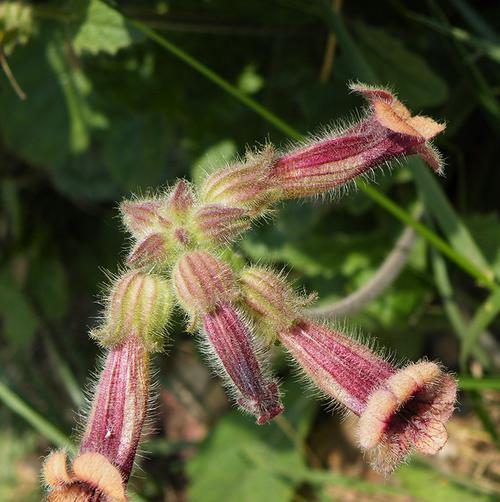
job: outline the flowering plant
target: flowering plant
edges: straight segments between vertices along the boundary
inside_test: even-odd
[[[304,308],[311,300],[295,293],[283,276],[263,266],[235,265],[231,245],[254,221],[267,215],[280,200],[325,194],[393,160],[419,154],[436,173],[442,170],[441,158],[429,141],[445,128],[429,117],[415,116],[389,91],[357,84],[351,88],[365,97],[369,105],[364,117],[354,125],[321,138],[314,138],[281,154],[268,144],[259,151],[248,152],[243,160],[207,175],[198,187],[182,180],[162,195],[124,201],[120,207],[123,222],[133,241],[123,274],[116,279],[110,290],[102,322],[90,335],[108,351],[78,453],[68,468],[65,451],[52,452],[43,465],[50,501],[126,500],[126,488],[147,415],[150,384],[149,354],[163,349],[166,328],[174,305],[180,307],[186,315],[187,330],[199,338],[211,366],[222,377],[232,400],[245,412],[254,416],[258,424],[265,424],[283,411],[278,382],[272,375],[268,348],[279,341],[295,362],[323,393],[358,416],[358,445],[369,453],[374,467],[388,474],[414,450],[431,455],[440,450],[448,439],[444,425],[454,410],[457,383],[435,362],[422,361],[401,367],[390,363],[362,343],[334,328],[308,319]]]

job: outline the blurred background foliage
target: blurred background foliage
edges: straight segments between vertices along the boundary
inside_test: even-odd
[[[383,342],[401,358],[436,357],[459,374],[463,390],[457,415],[450,423],[450,443],[436,459],[416,459],[385,481],[370,470],[357,452],[349,420],[343,421],[300,389],[279,349],[275,364],[286,390],[284,418],[262,428],[229,409],[218,382],[210,377],[180,321],[173,328],[168,357],[159,357],[160,396],[153,434],[145,446],[145,459],[133,482],[134,500],[257,501],[349,500],[490,501],[500,496],[500,458],[498,454],[499,381],[500,239],[499,201],[500,85],[500,4],[485,0],[407,1],[205,0],[138,1],[62,0],[29,3],[0,2],[0,304],[0,500],[40,500],[38,473],[41,459],[52,445],[69,445],[76,413],[83,401],[82,392],[98,352],[86,333],[98,313],[97,297],[108,271],[117,272],[127,246],[116,213],[118,201],[132,193],[155,192],[183,175],[194,179],[268,138],[284,148],[299,132],[317,132],[335,121],[352,119],[363,104],[346,90],[348,81],[361,80],[388,84],[410,108],[448,122],[448,129],[436,142],[446,159],[446,178],[434,179],[413,159],[376,178],[377,191],[351,190],[343,198],[285,203],[268,224],[259,225],[239,245],[242,256],[287,269],[299,287],[318,292],[324,304],[347,296],[369,280],[391,250],[404,226],[390,202],[408,216],[423,203],[424,236],[414,246],[407,267],[390,287],[348,321]]]

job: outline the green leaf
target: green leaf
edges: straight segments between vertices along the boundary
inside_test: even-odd
[[[38,325],[38,320],[31,306],[26,299],[15,280],[9,268],[4,268],[0,273],[0,318],[2,322],[1,332],[16,348],[23,349],[27,348],[31,343]]]
[[[458,379],[460,388],[467,390],[482,390],[489,389],[500,390],[500,377],[491,377],[477,378],[469,376],[459,376]]]
[[[253,502],[289,502],[292,498],[297,481],[294,477],[294,473],[303,469],[305,464],[300,451],[278,426],[276,421],[258,428],[250,418],[239,413],[233,412],[221,418],[209,437],[202,446],[197,456],[188,463],[188,473],[191,480],[189,491],[189,499],[201,502],[213,502],[223,500],[235,500]],[[305,401],[298,386],[288,387],[284,417],[300,439],[304,437],[311,423],[314,407],[311,401]],[[279,472],[268,469],[269,464],[273,465]],[[282,476],[285,471],[289,476]]]
[[[412,108],[416,109],[438,105],[444,103],[448,97],[448,88],[446,82],[439,76],[435,72],[421,56],[405,47],[400,40],[388,34],[387,30],[371,27],[363,23],[357,23],[355,30],[358,41],[369,63],[376,69],[379,82],[397,90],[399,96]]]
[[[0,400],[6,406],[25,420],[44,437],[59,447],[64,447],[73,451],[74,447],[67,436],[30,406],[27,402],[23,401],[14,391],[7,386],[4,382],[0,381]]]
[[[58,82],[64,94],[70,124],[69,145],[69,150],[73,153],[79,153],[86,150],[90,143],[91,128],[105,128],[107,125],[107,120],[101,113],[93,109],[89,104],[87,99],[92,89],[91,83],[79,68],[69,62],[66,58],[63,50],[64,46],[63,39],[56,32],[54,40],[47,44],[47,59],[58,80]]]
[[[114,55],[119,50],[132,44],[132,36],[127,28],[125,20],[121,14],[100,0],[88,0],[83,10],[86,9],[84,20],[77,30],[73,40],[73,46],[78,55],[83,52],[88,52],[95,55],[102,52]]]
[[[463,221],[471,233],[473,238],[483,253],[487,261],[491,266],[496,276],[500,278],[500,233],[498,230],[500,227],[500,219],[497,213],[490,213],[486,214],[471,214],[463,216]]]
[[[76,65],[70,61],[64,47],[64,38],[58,30],[47,27],[25,47],[18,48],[9,60],[12,70],[28,97],[25,101],[12,98],[11,90],[4,86],[0,86],[0,129],[4,143],[21,158],[31,164],[44,166],[48,168],[64,163],[70,155],[84,151],[89,147],[92,130],[106,127],[107,121],[103,114],[95,109],[90,103],[92,87],[90,82]]]

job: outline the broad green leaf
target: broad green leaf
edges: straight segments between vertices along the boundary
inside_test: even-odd
[[[35,165],[48,166],[65,158],[70,150],[69,132],[71,128],[69,113],[66,107],[63,90],[47,59],[51,35],[45,29],[39,37],[35,38],[26,46],[18,47],[8,62],[20,85],[28,95],[28,99],[24,101],[15,98],[11,89],[4,85],[0,86],[0,129],[4,144],[21,159]]]
[[[85,17],[75,34],[73,41],[74,48],[77,53],[88,52],[92,54],[96,54],[102,52],[114,55],[119,50],[132,44],[132,37],[126,25],[125,20],[121,14],[101,0],[87,0],[82,7],[81,11]]]
[[[18,48],[9,60],[12,70],[28,97],[25,101],[13,99],[12,91],[5,86],[0,86],[0,129],[4,143],[22,159],[32,164],[54,170],[54,174],[58,175],[57,166],[65,165],[69,156],[85,151],[89,147],[92,130],[106,128],[107,120],[101,112],[96,110],[90,102],[92,87],[90,82],[79,68],[70,61],[64,48],[64,38],[59,31],[47,27],[27,46]]]
[[[58,80],[58,82],[64,94],[70,124],[69,145],[69,150],[73,153],[79,153],[89,148],[91,128],[105,128],[107,125],[107,120],[101,113],[92,109],[87,100],[88,96],[91,92],[92,88],[90,82],[79,68],[71,64],[65,57],[63,38],[56,34],[54,40],[47,45],[47,59]]]
[[[424,58],[407,48],[399,39],[389,34],[387,30],[371,27],[363,23],[357,23],[355,31],[359,44],[369,63],[376,69],[379,82],[396,90],[403,101],[407,102],[410,107],[417,110],[424,107],[436,106],[446,101],[448,96],[448,88],[446,83],[428,64]]]
[[[6,267],[0,271],[0,309],[1,331],[4,337],[14,346],[19,349],[25,349],[31,344],[38,325],[38,320],[31,306],[25,297],[15,280],[10,269]]]

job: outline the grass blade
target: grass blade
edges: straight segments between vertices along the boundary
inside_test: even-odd
[[[485,389],[500,390],[500,377],[494,377],[476,378],[469,376],[460,375],[458,378],[460,388],[467,390],[483,390]]]
[[[491,322],[493,321],[500,311],[500,289],[497,290],[490,294],[490,295],[477,310],[469,326],[463,343],[460,357],[462,366],[465,366],[468,357],[471,351],[476,344],[478,338]]]
[[[498,43],[499,39],[494,29],[492,29],[482,17],[464,0],[450,0],[450,2],[468,23],[471,28],[479,35],[493,42]]]
[[[466,339],[468,331],[468,326],[455,299],[454,290],[449,277],[445,261],[440,253],[432,249],[431,259],[435,282],[442,300],[444,309],[449,321],[461,343]],[[473,351],[475,357],[484,367],[489,367],[491,364],[486,354],[480,347],[475,345]]]
[[[68,437],[56,427],[49,422],[19,397],[4,383],[0,381],[0,399],[6,406],[25,420],[36,430],[43,436],[54,444],[59,447],[64,447],[72,449],[73,447]]]

